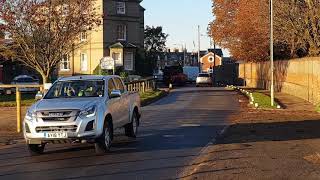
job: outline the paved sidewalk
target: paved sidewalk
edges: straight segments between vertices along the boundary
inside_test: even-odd
[[[0,107],[0,145],[14,144],[17,140],[21,140],[24,138],[23,137],[22,133],[18,134],[17,132],[16,134],[16,127],[17,127],[16,123],[17,119],[16,114],[16,108],[12,107]],[[22,110],[21,116],[24,117],[26,111],[26,107],[23,107]]]
[[[231,117],[233,123],[222,136],[202,151],[201,155],[191,164],[198,164],[186,169],[182,175],[183,179],[262,179],[319,179],[320,175],[320,114],[314,111],[315,107],[311,104],[299,98],[294,97],[287,94],[279,93],[275,96],[287,108],[282,110],[258,110],[252,109],[247,106],[248,101],[244,96],[239,95],[241,110],[237,115]]]
[[[275,95],[276,99],[278,99],[284,106],[285,104],[285,109],[292,111],[306,111],[314,113],[315,109],[315,106],[309,102],[300,98],[290,95],[283,93],[276,93]]]

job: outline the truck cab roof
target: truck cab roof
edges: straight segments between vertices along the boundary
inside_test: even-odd
[[[111,78],[117,77],[120,78],[119,76],[113,75],[104,76],[102,75],[83,75],[79,76],[75,76],[67,77],[62,77],[58,80],[61,81],[67,81],[82,80],[107,80]]]

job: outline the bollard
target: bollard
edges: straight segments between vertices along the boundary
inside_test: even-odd
[[[17,114],[17,132],[20,133],[21,131],[21,93],[18,87],[16,87],[16,98]]]

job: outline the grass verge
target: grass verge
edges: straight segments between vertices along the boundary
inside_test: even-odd
[[[12,95],[0,95],[0,107],[15,107],[16,105],[16,95],[14,94],[10,94]],[[35,94],[22,94],[21,99],[22,97],[21,105],[24,106],[29,106],[36,102],[35,98]]]
[[[275,101],[274,106],[271,106],[271,100],[270,96],[268,96],[262,93],[258,92],[253,92],[252,95],[254,99],[254,103],[258,103],[259,107],[258,105],[259,108],[264,108],[277,109],[278,104]],[[247,95],[249,98],[250,100],[250,96]]]
[[[141,106],[145,106],[150,104],[158,100],[167,95],[167,92],[166,91],[156,90],[154,91],[150,91],[142,93],[141,92],[139,93],[141,98]]]

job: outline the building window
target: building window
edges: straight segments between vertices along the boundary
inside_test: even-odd
[[[118,66],[122,66],[122,64],[121,53],[118,53],[114,52],[113,54],[112,52],[112,57],[115,61],[115,65]]]
[[[83,53],[81,55],[80,67],[81,71],[88,71],[88,61],[87,54]]]
[[[120,40],[126,40],[126,29],[127,29],[125,25],[117,25],[117,39]]]
[[[63,71],[69,71],[70,69],[70,63],[69,56],[68,55],[64,55],[62,58],[60,66],[60,70]]]
[[[116,2],[116,6],[117,14],[125,14],[126,13],[125,8],[125,2]]]
[[[133,69],[133,59],[134,61],[133,57],[133,53],[131,52],[127,52],[129,53],[125,53],[124,60],[124,68],[125,70],[132,71]]]
[[[82,42],[87,41],[87,32],[81,32],[80,37],[80,41]]]

